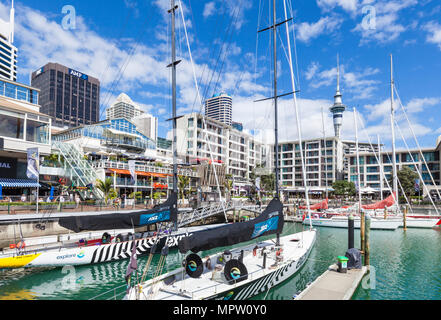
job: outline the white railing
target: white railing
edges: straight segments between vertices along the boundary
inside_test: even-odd
[[[95,182],[99,178],[94,169],[79,151],[71,144],[57,141],[52,142],[54,148],[59,150],[65,161],[67,163],[72,174],[72,178],[76,179],[78,184],[84,187]],[[93,188],[93,193],[97,199],[103,199],[103,194],[99,189]]]

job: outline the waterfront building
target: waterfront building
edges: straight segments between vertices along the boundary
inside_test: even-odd
[[[70,148],[70,153],[77,153],[77,159],[84,162],[82,168],[90,166],[96,179],[104,180],[111,177],[114,186],[120,195],[124,194],[129,195],[135,191],[140,191],[144,197],[151,197],[155,191],[161,191],[168,195],[169,191],[173,189],[171,158],[157,154],[156,142],[141,133],[134,124],[126,119],[114,119],[102,121],[93,125],[83,126],[62,131],[54,135],[54,141],[70,144],[76,148]],[[190,168],[180,168],[178,174],[191,177],[187,190],[197,187],[198,173]],[[128,160],[135,160],[136,184],[130,173]],[[71,171],[64,174],[68,176],[76,173]],[[62,155],[64,150],[58,150]],[[167,149],[167,146],[160,146]],[[71,176],[71,180],[76,178]]]
[[[214,165],[225,165],[225,170],[226,174],[231,175],[234,180],[234,185],[238,190],[251,186],[250,176],[254,169],[258,165],[266,165],[266,148],[263,143],[255,139],[252,135],[239,131],[224,123],[198,113],[192,113],[183,116],[177,120],[177,148],[178,156],[185,158],[188,163],[214,162]],[[203,119],[205,119],[206,126],[206,130],[203,130]]]
[[[157,155],[160,156],[172,159],[173,155],[172,146],[172,140],[170,140],[160,137],[158,137],[156,141],[156,147]]]
[[[5,21],[2,19],[0,19],[0,77],[13,81],[17,81],[17,48],[13,45],[14,41],[14,25],[15,11],[13,1],[10,11],[10,16],[9,21]]]
[[[232,98],[228,95],[223,92],[222,93],[215,95],[211,98],[205,101],[205,115],[208,117],[230,126],[232,125]]]
[[[0,183],[3,195],[13,195],[17,196],[23,194],[29,195],[34,190],[37,185],[36,181],[29,180],[26,175],[27,161],[27,148],[38,148],[40,156],[50,155],[51,151],[51,119],[46,115],[39,112],[38,97],[39,92],[38,89],[9,80],[3,79],[0,83]]]
[[[73,143],[78,150],[85,154],[90,154],[102,152],[108,154],[123,154],[127,156],[144,157],[154,157],[156,149],[155,142],[138,131],[135,125],[126,119],[114,119],[110,120],[105,120],[94,124],[82,126],[65,130],[53,136],[54,141]]]
[[[99,121],[100,114],[99,110],[100,106],[100,81],[93,77],[83,73],[57,63],[49,63],[31,74],[31,85],[36,88],[40,89],[40,98],[41,112],[50,116],[54,125],[61,127],[66,126],[70,128],[85,125],[89,125]]]
[[[306,178],[307,184],[311,192],[322,193],[326,191],[326,187],[330,188],[335,181],[340,180],[346,180],[348,173],[348,156],[355,152],[355,141],[343,141],[337,137],[327,137],[323,138],[303,140],[303,148],[306,171]],[[288,192],[304,192],[304,187],[303,174],[299,141],[288,141],[279,143],[279,157],[280,181],[282,189]],[[378,145],[371,145],[367,143],[359,143],[359,151],[372,151],[376,152],[380,149]],[[275,163],[275,152],[272,152],[272,163]],[[274,150],[274,145],[272,145],[270,150]]]
[[[435,148],[426,148],[422,149],[423,159],[418,149],[414,149],[410,150],[410,155],[407,150],[396,150],[396,157],[397,169],[400,170],[404,167],[408,167],[417,172],[418,169],[428,190],[433,196],[437,196],[436,189],[440,189],[441,183],[440,177],[441,173],[440,168],[441,136],[437,139]],[[360,182],[362,189],[365,188],[375,189],[375,193],[381,190],[386,193],[391,193],[387,185],[386,180],[390,180],[392,173],[392,151],[383,151],[379,154],[378,150],[376,153],[370,152],[359,152],[360,164]],[[349,161],[349,173],[347,177],[347,181],[357,181],[357,158],[354,152],[348,156]],[[427,196],[427,192],[420,181],[419,188],[422,196]],[[430,173],[435,181],[434,186]],[[427,164],[425,166],[424,159]],[[401,191],[399,187],[399,195]]]
[[[147,137],[155,141],[157,141],[158,129],[158,118],[153,116],[153,115],[145,113],[141,113],[143,114],[133,117],[131,121],[136,125],[137,130]]]

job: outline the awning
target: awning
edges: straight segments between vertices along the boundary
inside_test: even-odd
[[[123,174],[130,175],[130,171],[129,170],[117,169],[116,169],[111,168],[107,169],[118,174]]]
[[[18,188],[37,187],[41,187],[41,185],[34,180],[20,179],[12,179],[0,178],[0,185],[3,187]]]
[[[164,178],[168,176],[168,174],[157,173],[149,172],[135,171],[135,173],[139,176],[156,177],[160,178]],[[123,174],[130,175],[130,171],[129,170],[117,169],[109,168],[110,171],[115,172],[118,174]]]

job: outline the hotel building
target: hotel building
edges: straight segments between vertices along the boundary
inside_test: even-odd
[[[440,178],[441,174],[440,168],[441,136],[437,139],[436,148],[426,148],[422,150],[423,159],[419,150],[414,149],[409,151],[399,150],[396,151],[396,157],[397,169],[400,170],[406,166],[417,172],[417,167],[427,188],[432,195],[436,194],[436,190],[441,184]],[[380,153],[364,152],[359,152],[360,164],[360,184],[362,188],[372,188],[379,192],[381,190],[390,193],[386,180],[391,180],[392,170],[392,151],[385,151]],[[347,177],[348,181],[356,182],[358,178],[357,171],[357,158],[355,154],[352,154],[348,157],[349,161],[349,173]],[[420,186],[421,194],[427,196],[427,191],[424,187],[421,181]],[[400,186],[397,193],[401,194]],[[435,185],[433,183],[431,176],[432,175]]]
[[[185,158],[187,163],[192,163],[211,162],[212,159],[216,165],[225,165],[226,169],[226,174],[230,174],[233,177],[235,186],[243,186],[250,185],[250,175],[255,167],[259,164],[266,165],[266,157],[267,151],[264,145],[252,136],[244,132],[239,131],[224,123],[202,115],[198,113],[191,113],[182,117],[177,120],[177,146],[178,156]],[[206,126],[206,130],[203,130],[203,119],[205,119]]]
[[[220,93],[205,101],[205,115],[210,118],[214,119],[229,126],[233,125],[232,124],[232,98],[225,93]]]

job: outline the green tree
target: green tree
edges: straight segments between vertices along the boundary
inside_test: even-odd
[[[167,195],[163,192],[155,192],[153,195],[153,199],[155,200],[155,204],[159,202],[158,201],[162,198],[160,197]]]
[[[418,174],[410,168],[406,166],[397,172],[397,176],[400,183],[407,197],[413,196],[415,193],[415,179],[418,179]],[[393,186],[393,177],[392,174],[388,180],[390,186]]]
[[[354,182],[350,182],[345,180],[336,180],[332,185],[333,190],[334,188],[334,194],[337,195],[342,195],[353,196],[356,194],[356,190]]]
[[[232,175],[228,174],[226,176],[225,174],[224,188],[225,192],[225,196],[227,199],[227,201],[229,201],[231,197],[231,191],[233,187],[233,180]]]
[[[272,193],[275,189],[275,175],[276,174],[272,173],[269,175],[262,175],[261,178],[261,188],[266,191],[270,191]]]
[[[109,198],[111,199],[114,198],[116,192],[114,191],[112,179],[111,178],[107,178],[103,181],[99,179],[97,180],[96,187],[104,193],[105,198],[105,202],[107,203]]]
[[[186,176],[178,176],[178,186],[179,194],[182,199],[182,202],[184,202],[186,192],[186,188],[190,183],[190,177]]]

